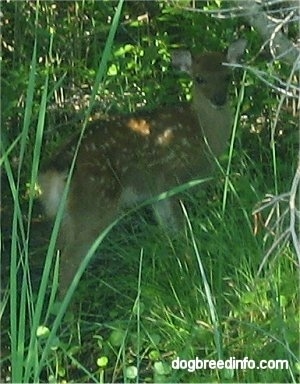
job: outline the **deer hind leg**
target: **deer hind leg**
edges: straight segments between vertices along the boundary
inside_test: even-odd
[[[59,240],[62,250],[60,265],[59,286],[59,298],[63,299],[79,268],[84,258],[87,254],[94,242],[105,229],[110,224],[116,219],[118,212],[116,205],[111,204],[109,208],[105,207],[101,210],[96,210],[93,212],[86,212],[80,219],[76,213],[72,215],[68,212],[62,226]]]

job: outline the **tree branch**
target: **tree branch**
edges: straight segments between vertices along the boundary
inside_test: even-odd
[[[274,59],[280,60],[294,66],[296,70],[300,70],[300,52],[282,32],[282,28],[296,13],[296,8],[291,10],[288,16],[276,23],[271,19],[263,9],[263,5],[267,0],[261,0],[261,5],[254,0],[238,0],[234,2],[234,6],[238,6],[248,23],[255,28],[265,41],[269,42],[270,51]]]

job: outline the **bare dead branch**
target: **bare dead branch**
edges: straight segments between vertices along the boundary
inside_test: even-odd
[[[251,26],[255,28],[262,37],[269,45],[271,54],[273,58],[287,63],[291,65],[296,65],[296,69],[300,70],[300,51],[282,32],[283,25],[288,22],[291,18],[295,18],[299,17],[296,11],[297,7],[291,9],[287,16],[283,19],[276,20],[263,10],[263,6],[270,2],[263,0],[258,3],[256,0],[238,0],[233,2],[235,7],[238,5],[243,16]]]

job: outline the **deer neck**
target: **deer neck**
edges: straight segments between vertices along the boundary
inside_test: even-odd
[[[197,94],[193,99],[192,108],[197,118],[201,130],[205,140],[208,145],[208,151],[212,153],[215,156],[219,156],[223,152],[226,147],[226,143],[230,136],[232,121],[232,116],[230,107],[228,102],[224,105],[220,107],[214,106],[205,96]]]

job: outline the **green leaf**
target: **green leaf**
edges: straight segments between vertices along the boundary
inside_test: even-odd
[[[107,73],[108,76],[116,76],[118,74],[118,70],[116,65],[114,64],[110,65],[110,66]]]
[[[103,356],[97,359],[97,364],[99,367],[104,369],[104,367],[105,369],[108,363],[108,358],[107,356]]]
[[[125,335],[125,331],[121,329],[119,329],[112,331],[112,332],[109,339],[110,342],[113,346],[118,347],[122,345],[124,340]]]
[[[152,350],[151,352],[150,350],[149,356],[150,360],[158,360],[160,357],[160,352],[156,350]]]
[[[131,380],[136,378],[138,374],[138,371],[136,366],[128,366],[126,369],[126,378],[131,379]]]
[[[37,327],[36,336],[40,338],[44,338],[48,337],[48,336],[50,332],[49,328],[45,326],[39,326],[38,329]]]
[[[171,366],[161,361],[158,361],[154,363],[154,369],[157,374],[162,375],[166,375],[170,373],[171,371]]]

